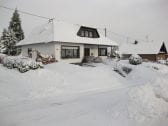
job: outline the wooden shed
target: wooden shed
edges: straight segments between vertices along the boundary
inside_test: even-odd
[[[121,55],[122,53],[122,58],[126,59],[130,57],[132,53],[133,54],[137,54],[139,55],[144,59],[146,59],[151,61],[166,60],[168,57],[168,55],[166,45],[164,42],[139,42],[135,43],[124,43],[120,44],[120,48],[119,48]]]

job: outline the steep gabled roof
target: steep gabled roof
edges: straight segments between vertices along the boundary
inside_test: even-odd
[[[165,42],[138,42],[137,44],[131,43],[123,43],[121,44],[119,49],[121,54],[157,54],[159,53],[162,46],[164,44],[165,48],[166,46],[164,43]]]
[[[87,44],[91,44],[108,45],[112,45],[116,46],[119,45],[115,42],[106,37],[105,37],[99,33],[100,37],[98,38],[91,38],[81,37],[77,35],[77,33],[79,30],[81,26],[79,25],[71,24],[63,22],[53,21],[35,28],[30,34],[30,35],[16,45],[24,45],[40,43],[54,42],[52,41],[59,42],[77,43]]]

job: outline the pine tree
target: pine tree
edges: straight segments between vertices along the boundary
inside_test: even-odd
[[[6,53],[6,48],[4,44],[4,42],[7,37],[8,32],[7,29],[3,29],[2,35],[0,39],[0,53]]]
[[[14,33],[12,29],[9,29],[8,31],[5,29],[4,28],[3,34],[1,38],[1,43],[2,47],[1,51],[2,49],[4,54],[5,53],[9,55],[15,55],[16,53],[16,47],[15,46],[17,42],[18,44],[18,40],[15,36],[15,31]]]
[[[15,9],[15,10],[12,17],[10,22],[9,25],[8,29],[10,29],[14,32],[16,37],[18,39],[18,43],[19,41],[24,39],[24,33],[22,29],[21,24],[20,16],[17,9]]]

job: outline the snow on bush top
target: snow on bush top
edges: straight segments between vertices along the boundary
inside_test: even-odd
[[[7,56],[5,57],[4,57],[2,62],[4,66],[10,69],[17,68],[21,73],[22,71],[22,73],[30,70],[31,69],[35,69],[43,67],[42,63],[41,62],[37,62],[34,60],[26,57],[16,56]]]

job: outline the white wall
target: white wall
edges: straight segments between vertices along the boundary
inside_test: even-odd
[[[24,56],[28,56],[28,48],[32,48],[32,50],[37,50],[41,52],[42,54],[47,55],[51,55],[55,56],[56,60],[60,62],[69,63],[78,63],[82,62],[82,61],[84,57],[84,48],[90,48],[90,55],[94,54],[93,55],[93,56],[98,57],[98,50],[98,45],[92,45],[76,44],[70,43],[58,42],[55,42],[51,43],[43,43],[39,44],[29,45],[22,46],[22,53],[20,53]],[[80,50],[80,58],[74,58],[62,59],[61,56],[61,45],[70,46],[79,46]],[[108,57],[106,56],[100,56],[103,59]],[[108,47],[106,46],[99,46],[100,47]]]
[[[46,55],[55,55],[55,48],[54,43],[43,43],[39,44],[27,45],[21,47],[22,49],[21,55],[26,56],[28,56],[28,48],[32,48],[32,50],[37,50],[43,54]]]

